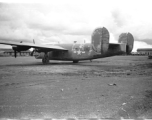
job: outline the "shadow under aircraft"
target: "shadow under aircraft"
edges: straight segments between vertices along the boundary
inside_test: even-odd
[[[1,39],[0,44],[11,45],[13,50],[14,50],[14,56],[17,57],[17,52],[25,51],[31,48],[35,48],[34,49],[31,53],[31,55],[34,55],[36,59],[42,59],[42,63],[45,64],[49,63],[49,60],[58,60],[69,61],[73,61],[73,63],[77,63],[82,60],[90,60],[117,55],[126,54],[130,54],[133,48],[134,40],[134,39],[131,33],[123,33],[119,36],[118,43],[109,43],[109,40],[110,36],[108,30],[104,27],[100,28],[98,28],[93,31],[91,38],[91,43],[86,43],[80,44],[76,43],[68,44],[51,44],[43,45],[35,44],[35,42],[33,39],[33,43],[26,43],[22,42],[18,43],[14,42],[7,42],[2,40]]]

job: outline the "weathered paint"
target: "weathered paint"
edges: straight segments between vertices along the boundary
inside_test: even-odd
[[[17,52],[24,51],[30,48],[35,48],[35,49],[32,53],[35,51],[39,53],[35,53],[35,57],[38,59],[42,59],[42,60],[44,64],[48,62],[50,58],[50,60],[68,60],[72,61],[76,63],[80,60],[90,60],[99,58],[112,56],[125,53],[125,52],[129,54],[132,51],[133,47],[134,39],[131,33],[124,33],[120,35],[118,44],[109,43],[109,34],[108,30],[104,27],[102,28],[98,28],[93,31],[91,38],[91,43],[89,44],[79,44],[75,43],[71,44],[52,44],[42,45],[27,43],[4,42],[0,42],[0,44],[10,45],[13,47],[15,55],[14,56],[16,57]]]
[[[83,48],[81,44],[75,44],[74,47],[69,47],[74,45],[72,44],[65,44],[63,45],[62,43],[62,48],[64,45],[64,47],[69,50],[67,51],[52,51],[48,53],[50,61],[51,60],[67,60],[71,61],[76,60],[85,60],[90,59],[88,60],[95,59],[105,57],[107,57],[121,54],[125,53],[126,49],[125,50],[126,46],[125,44],[109,44],[109,46],[108,51],[102,54],[100,53],[96,53],[98,52],[94,51],[93,46],[92,44],[83,44]],[[39,55],[36,56],[37,59],[42,59],[44,57],[44,53],[39,53],[41,54],[35,53]]]
[[[108,50],[109,46],[109,34],[108,30],[104,27],[103,28],[99,28],[95,29],[95,30],[92,35],[92,42],[94,51],[97,51],[95,52],[103,54]]]
[[[122,33],[119,37],[118,42],[119,40],[119,44],[120,43],[126,44],[126,53],[129,54],[130,54],[133,48],[134,43],[134,39],[132,34],[130,33]]]
[[[49,53],[49,55],[50,59],[57,60],[84,60],[90,58],[92,58],[93,57],[92,52],[93,52],[92,49],[92,44],[77,44],[73,43],[75,44],[64,44],[60,45],[63,47],[64,46],[65,48],[65,45],[67,50],[68,48],[68,51],[53,51]]]
[[[55,50],[48,53],[49,59],[52,60],[66,60],[71,61],[86,60],[90,60],[99,58],[112,56],[122,54],[126,52],[126,47],[132,45],[133,45],[133,37],[131,37],[131,34],[126,34],[122,36],[123,39],[121,40],[120,38],[120,42],[123,42],[119,44],[113,44],[109,43],[109,33],[107,29],[103,27],[104,28],[99,28],[95,29],[91,37],[91,43],[83,44],[74,43],[72,44],[57,44],[55,45],[66,49],[68,51]],[[41,59],[44,57],[44,53],[40,53],[40,55],[36,57]],[[129,37],[132,41],[131,41],[128,43],[127,44]],[[128,38],[125,36],[129,36]]]

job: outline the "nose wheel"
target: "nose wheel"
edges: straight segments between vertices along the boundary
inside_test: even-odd
[[[42,63],[44,64],[48,64],[49,62],[49,55],[48,57],[47,53],[45,53],[43,58],[42,59]]]

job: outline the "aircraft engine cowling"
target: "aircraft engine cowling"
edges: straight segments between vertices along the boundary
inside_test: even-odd
[[[95,29],[93,33],[92,34],[92,41],[91,41],[93,45],[93,49],[95,52],[103,54],[107,52],[109,47],[109,36],[110,38],[108,30],[104,27],[103,28],[99,28]]]
[[[12,46],[13,51],[14,49],[14,53],[15,59],[17,56],[17,52],[25,51],[31,48],[32,47],[24,46]]]
[[[13,46],[12,49],[18,51],[16,52],[25,51],[31,48],[32,47],[22,46]]]
[[[125,43],[126,45],[126,53],[129,54],[130,54],[133,48],[134,43],[134,39],[132,34],[130,33],[122,33],[119,37],[118,42],[121,43]]]

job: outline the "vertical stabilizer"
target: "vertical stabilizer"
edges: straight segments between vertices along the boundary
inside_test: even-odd
[[[99,28],[95,29],[92,35],[92,38],[93,50],[98,53],[104,54],[106,51],[107,53],[107,51],[109,47],[109,34],[108,30],[104,27],[103,28]]]
[[[126,53],[129,54],[130,54],[133,48],[134,43],[134,39],[132,34],[130,33],[122,33],[119,37],[119,38],[118,42],[121,43],[127,44],[126,45]]]

